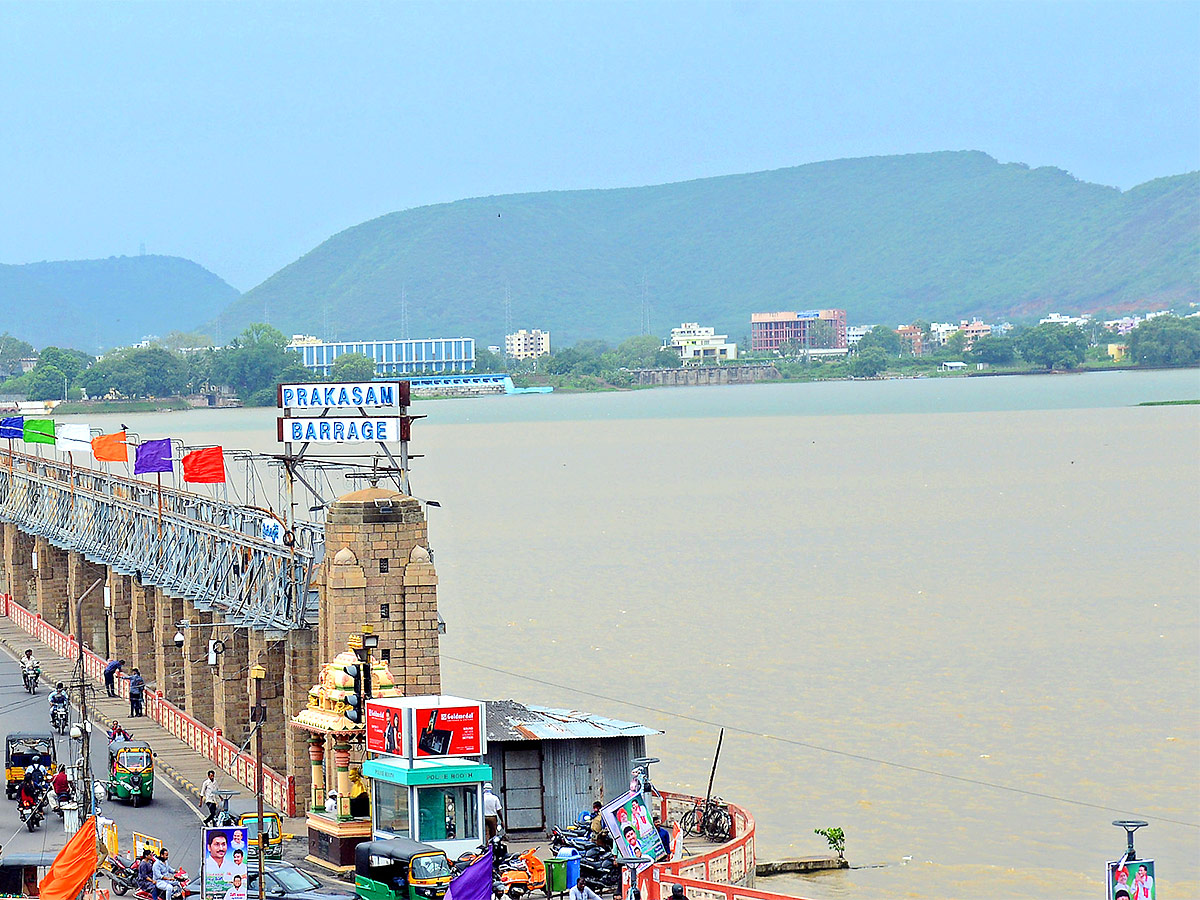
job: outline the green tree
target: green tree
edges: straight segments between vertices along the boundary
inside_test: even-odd
[[[971,358],[985,363],[1002,365],[1013,362],[1015,355],[1015,345],[1011,338],[1001,335],[987,335],[976,340],[971,352]]]
[[[89,355],[80,351],[52,346],[47,346],[38,355],[37,368],[45,367],[54,367],[62,374],[66,375],[69,382],[74,382],[80,372],[91,364],[93,358]]]
[[[605,354],[612,357],[613,368],[650,368],[655,367],[659,352],[662,348],[662,341],[653,335],[638,335],[625,340],[610,354]]]
[[[1017,339],[1017,349],[1023,358],[1032,363],[1050,369],[1072,369],[1082,363],[1087,346],[1087,338],[1081,330],[1073,325],[1053,323],[1043,323],[1029,329]]]
[[[208,348],[212,346],[212,337],[202,332],[171,330],[158,342],[167,349],[172,350],[199,348]]]
[[[287,338],[275,328],[261,323],[256,323],[249,326],[227,347],[218,352],[214,361],[213,376],[220,383],[234,388],[247,404],[252,396],[261,399],[278,384],[278,375],[294,361],[289,358],[286,350]]]
[[[839,859],[844,858],[845,842],[845,835],[843,829],[839,827],[834,827],[823,829],[814,829],[814,833],[825,838],[830,848],[837,853]]]
[[[376,363],[370,357],[360,353],[348,353],[339,355],[335,360],[331,368],[331,377],[332,381],[363,382],[372,380],[376,373]]]
[[[474,371],[478,373],[503,373],[506,369],[505,363],[502,356],[489,350],[477,341],[476,347]]]
[[[8,375],[14,373],[21,373],[19,362],[22,358],[29,358],[34,356],[34,347],[29,343],[14,337],[5,331],[0,337],[0,374]]]
[[[947,339],[942,349],[947,356],[960,357],[964,354],[966,346],[967,338],[965,332],[960,329],[952,333]]]
[[[860,378],[877,376],[887,368],[887,357],[881,348],[874,346],[869,346],[865,350],[861,350],[855,354],[850,366],[851,374]]]
[[[53,365],[39,365],[34,371],[29,374],[28,385],[28,397],[32,400],[43,400],[64,399],[67,391],[67,378],[61,370]]]
[[[1139,364],[1161,366],[1181,366],[1196,365],[1200,360],[1200,318],[1179,318],[1172,316],[1157,316],[1138,325],[1128,336],[1127,343],[1129,353]]]
[[[901,344],[899,336],[894,330],[883,325],[876,325],[860,339],[856,349],[861,351],[871,348],[876,348],[882,351],[886,356],[900,356]]]

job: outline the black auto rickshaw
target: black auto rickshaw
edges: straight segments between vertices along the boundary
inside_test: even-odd
[[[443,900],[452,876],[449,861],[444,851],[420,842],[400,837],[391,839],[360,843],[355,849],[355,894],[364,900]]]
[[[11,800],[17,797],[26,769],[39,762],[45,767],[47,779],[52,778],[57,771],[57,764],[54,738],[51,733],[28,733],[18,732],[7,735],[5,753],[6,785],[6,797]]]
[[[149,744],[142,741],[136,741],[120,738],[111,742],[109,746],[109,770],[105,788],[108,798],[126,800],[136,807],[151,801],[154,787],[154,770],[153,753]]]

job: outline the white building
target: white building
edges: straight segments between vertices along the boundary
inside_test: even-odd
[[[334,360],[343,354],[356,353],[365,355],[376,363],[376,375],[415,373],[447,373],[472,371],[475,364],[475,350],[473,338],[462,338],[345,342],[327,342],[310,335],[294,335],[287,349],[298,354],[304,366],[323,375],[330,374]]]
[[[863,337],[872,330],[874,326],[870,325],[864,325],[862,326],[848,326],[846,330],[846,340],[848,348],[856,346]]]
[[[1052,313],[1047,316],[1039,320],[1039,324],[1053,324],[1074,325],[1081,328],[1085,326],[1089,323],[1091,318],[1089,315],[1077,316],[1064,315],[1057,313]]]
[[[737,345],[728,341],[728,335],[717,335],[713,327],[702,327],[695,323],[682,323],[680,327],[672,329],[670,341],[662,348],[677,351],[684,364],[699,364],[707,362],[722,362],[737,359]]]
[[[521,329],[515,333],[506,335],[505,340],[505,355],[509,358],[518,360],[523,359],[534,358],[551,353],[550,331],[532,330]]]

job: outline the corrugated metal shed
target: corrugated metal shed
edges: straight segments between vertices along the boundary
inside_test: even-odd
[[[512,700],[487,700],[486,704],[488,741],[539,740],[551,740],[573,738],[604,738],[658,735],[663,732],[639,724],[576,711],[525,705]]]

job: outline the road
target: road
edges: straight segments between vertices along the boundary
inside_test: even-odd
[[[195,803],[185,800],[168,777],[156,773],[152,804],[135,809],[118,801],[101,803],[102,814],[114,820],[118,826],[122,852],[131,849],[133,831],[161,838],[171,852],[171,861],[195,875],[201,856],[200,817]],[[29,695],[23,688],[18,662],[4,649],[0,647],[0,735],[18,731],[50,731],[48,695],[54,684],[40,683],[36,695]],[[0,845],[5,853],[55,851],[63,846],[67,840],[61,821],[53,813],[31,834],[19,819],[15,802],[0,798]],[[107,740],[100,726],[93,726],[90,755],[94,777],[103,778],[107,764]],[[59,761],[73,762],[79,755],[79,744],[66,736],[56,736],[56,750]],[[70,715],[73,723],[79,721],[79,711],[73,708]],[[137,720],[126,720],[126,728]],[[131,731],[137,737],[135,724]]]

